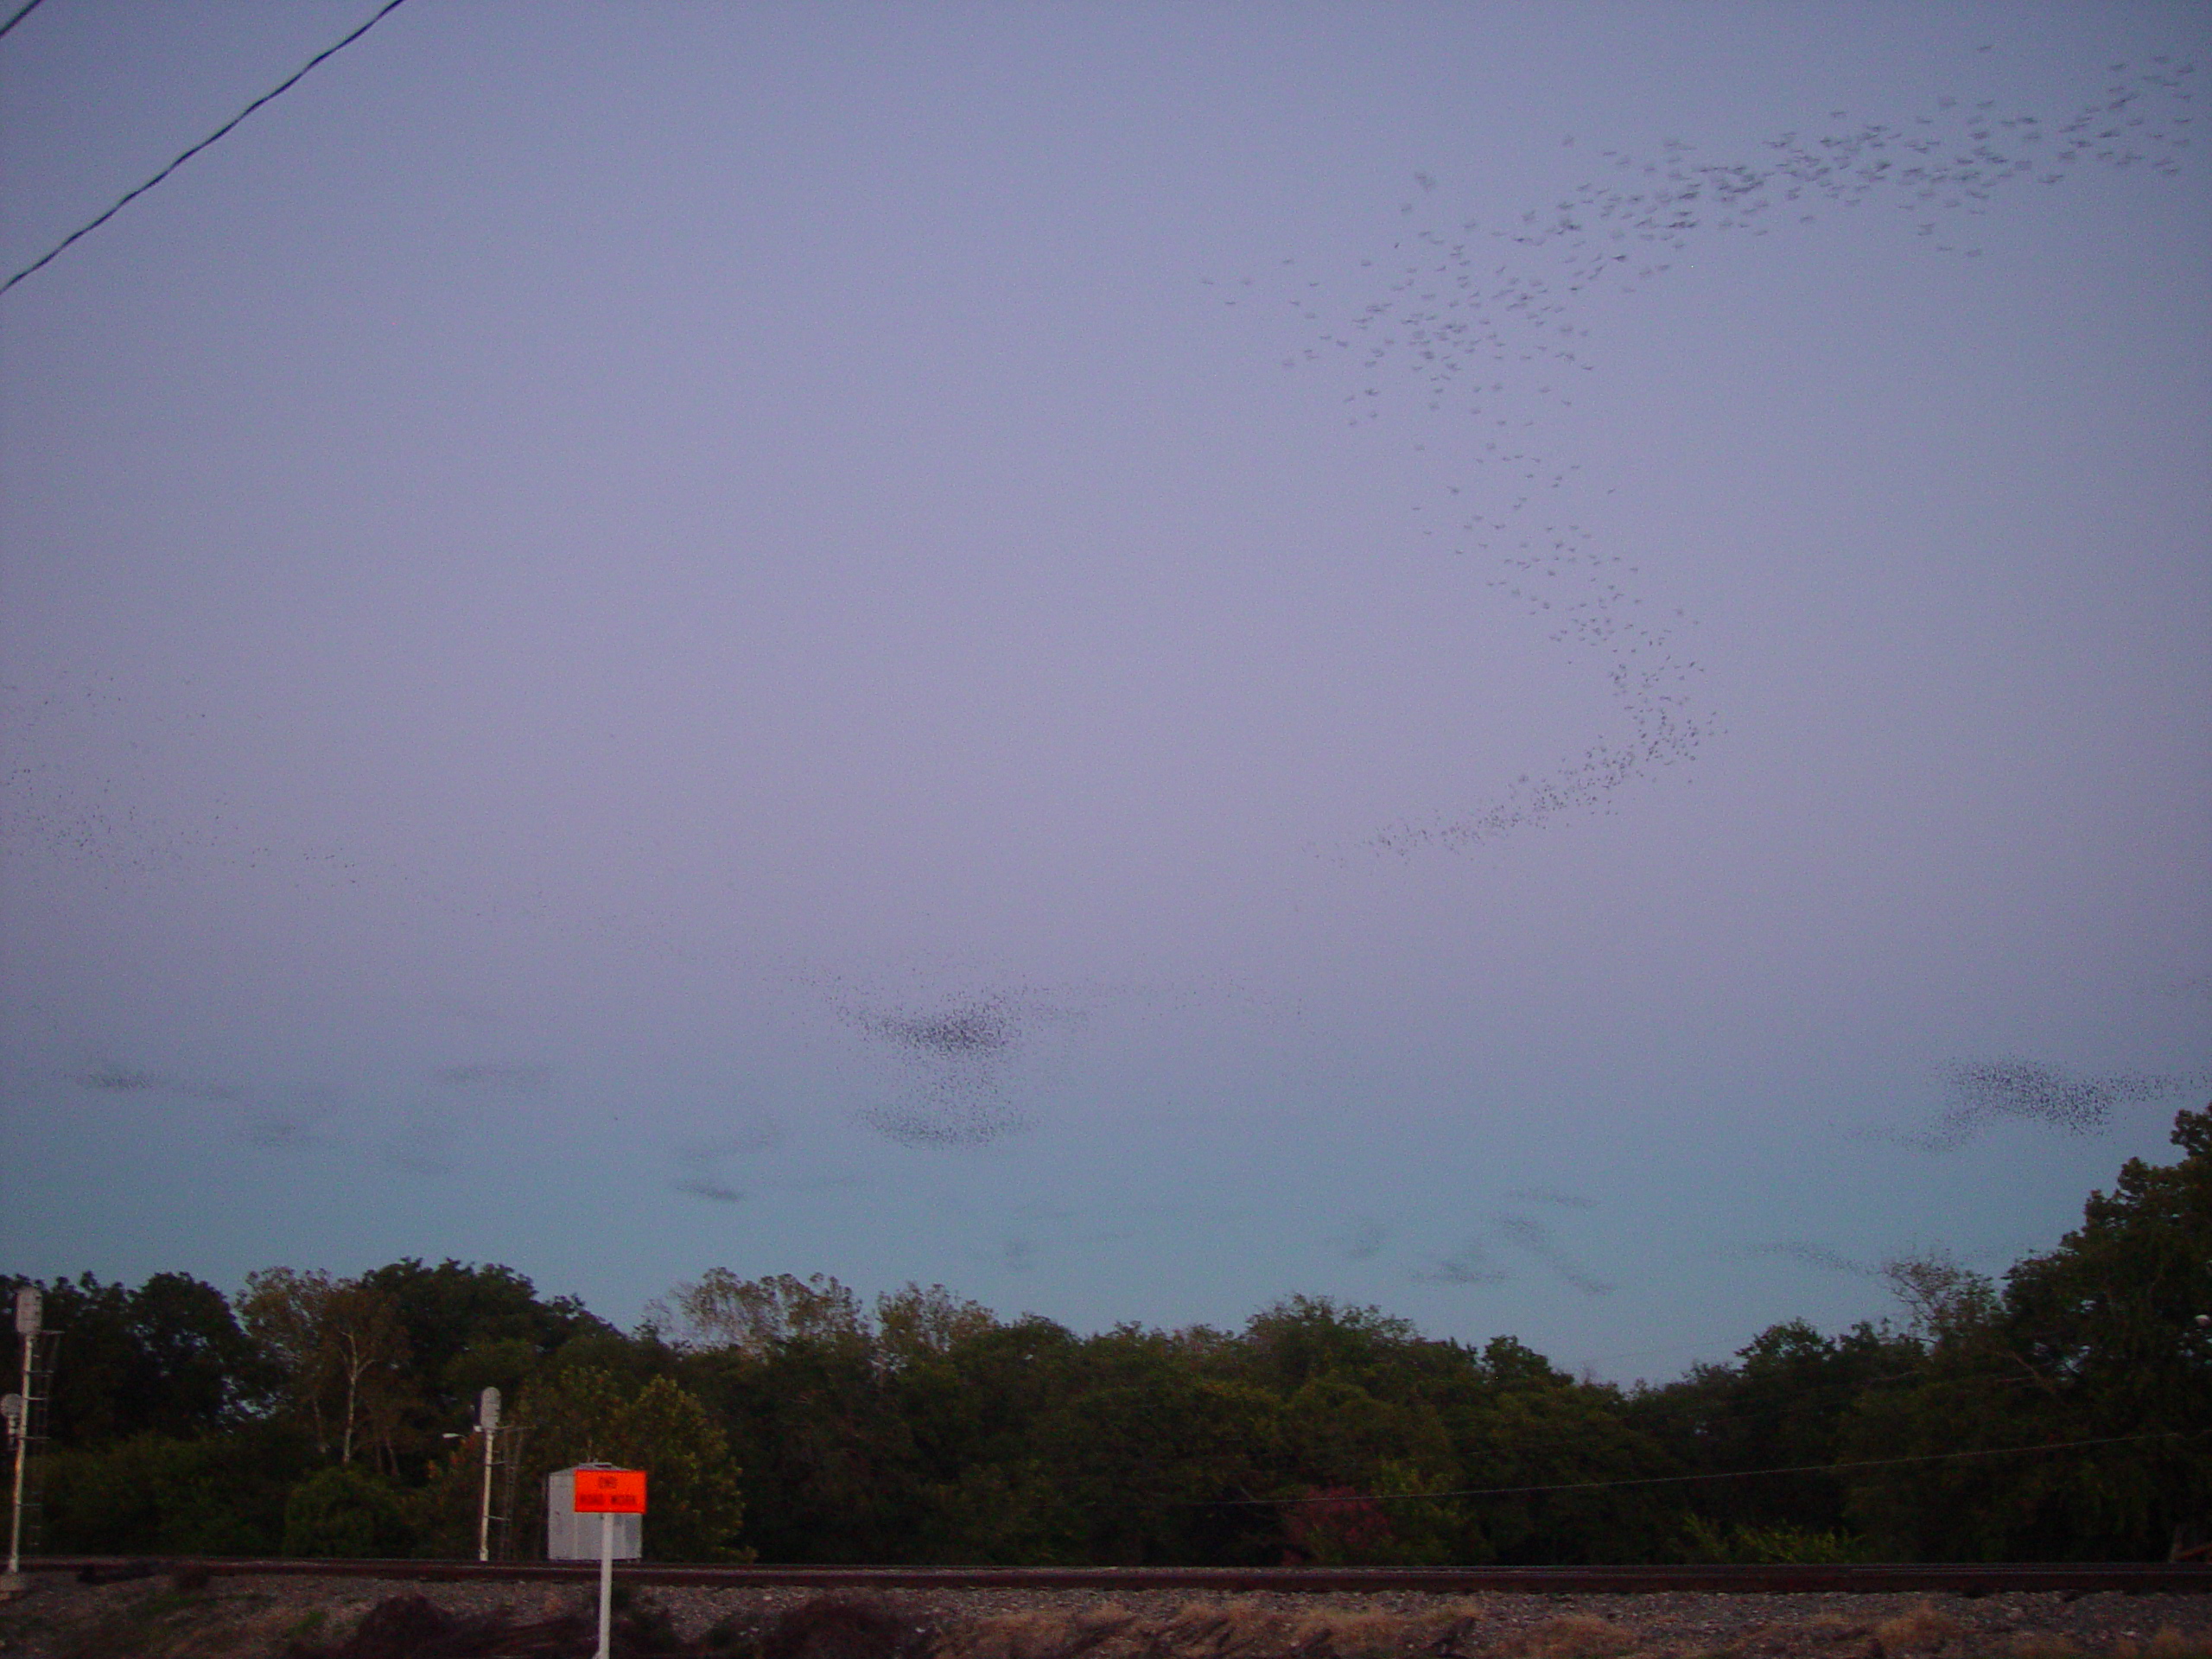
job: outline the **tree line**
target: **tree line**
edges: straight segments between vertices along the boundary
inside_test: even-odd
[[[938,1287],[906,1286],[868,1306],[836,1279],[706,1271],[624,1331],[505,1266],[405,1259],[348,1278],[280,1267],[251,1274],[236,1297],[178,1272],[125,1287],[85,1275],[40,1286],[60,1343],[42,1470],[43,1548],[50,1553],[462,1556],[474,1554],[484,1447],[473,1426],[480,1389],[503,1390],[502,1554],[543,1553],[544,1473],[594,1458],[652,1471],[647,1552],[658,1560],[845,1562],[1472,1564],[1703,1560],[2157,1559],[2202,1543],[2212,1505],[2212,1108],[2176,1118],[2176,1164],[2130,1160],[2060,1244],[1992,1280],[1934,1256],[1889,1264],[1903,1316],[1827,1335],[1801,1319],[1771,1326],[1727,1361],[1631,1388],[1571,1376],[1509,1335],[1477,1345],[1433,1338],[1381,1309],[1294,1295],[1254,1313],[1240,1329],[1121,1327],[1086,1335],[1033,1314],[1008,1319]]]

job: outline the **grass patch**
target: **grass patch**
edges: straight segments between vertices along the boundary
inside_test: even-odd
[[[1906,1611],[1876,1626],[1874,1636],[1885,1653],[1908,1652],[1936,1647],[1962,1632],[1963,1627],[1956,1619],[1936,1608],[1931,1603],[1923,1602]]]
[[[304,1640],[319,1633],[327,1623],[327,1615],[325,1610],[317,1607],[309,1610],[283,1633],[288,1640]]]
[[[1522,1637],[1521,1650],[1533,1659],[1598,1659],[1599,1656],[1625,1654],[1636,1644],[1633,1633],[1605,1619],[1592,1615],[1575,1613],[1549,1621]]]

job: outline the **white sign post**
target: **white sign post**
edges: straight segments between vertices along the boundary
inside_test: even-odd
[[[602,1512],[601,1518],[601,1553],[596,1659],[611,1659],[611,1601],[613,1520],[613,1512]]]
[[[574,1471],[573,1505],[575,1514],[598,1512],[601,1516],[600,1586],[597,1659],[611,1659],[611,1595],[615,1514],[646,1512],[646,1474],[642,1471],[579,1466]]]

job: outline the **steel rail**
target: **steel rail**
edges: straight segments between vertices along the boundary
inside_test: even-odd
[[[1335,1593],[1518,1592],[1556,1594],[1890,1592],[1953,1593],[1973,1597],[2002,1592],[2124,1593],[2212,1592],[2212,1563],[1846,1564],[1370,1567],[713,1566],[649,1563],[624,1564],[621,1580],[634,1585],[738,1589],[809,1587],[824,1592],[1015,1590],[1187,1591]],[[77,1557],[42,1557],[23,1563],[27,1573],[72,1573],[93,1582],[181,1573],[215,1577],[316,1576],[413,1581],[584,1581],[597,1575],[596,1563],[480,1563],[474,1560]]]

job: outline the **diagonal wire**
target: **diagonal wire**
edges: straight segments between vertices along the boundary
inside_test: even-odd
[[[130,202],[162,182],[192,157],[221,139],[254,112],[292,87],[318,66],[365,35],[406,0],[387,0],[375,14],[346,36],[317,54],[270,92],[255,99],[219,129],[178,156],[156,175],[131,190],[94,219],[69,235],[41,257],[9,277],[0,287],[1,295],[47,264],[73,244],[105,223]],[[8,26],[29,11],[29,5]]]
[[[3,36],[41,3],[43,0],[27,0],[24,3],[3,22],[0,22],[0,36]]]
[[[1291,1497],[1197,1500],[1215,1506],[1332,1504],[1351,1502],[1519,1495],[1703,1483],[1751,1477],[1822,1472],[2007,1456],[2162,1440],[2196,1438],[2202,1431],[2159,1431],[2131,1435],[2103,1437],[1995,1448],[1985,1448],[1781,1467],[1678,1475],[1398,1493],[1359,1493]]]

